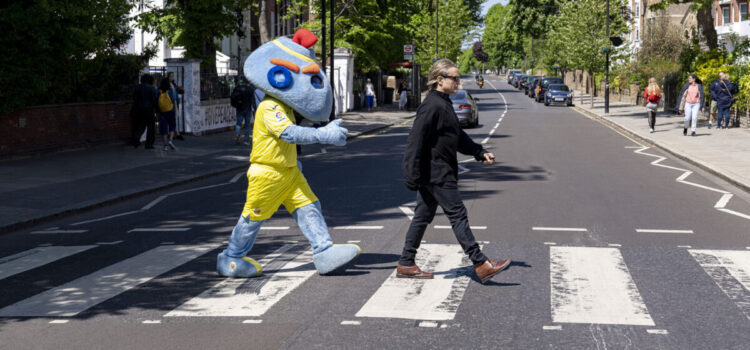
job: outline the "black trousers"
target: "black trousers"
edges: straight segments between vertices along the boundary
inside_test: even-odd
[[[399,264],[406,266],[415,266],[415,257],[427,227],[433,220],[439,204],[449,219],[454,233],[463,250],[475,265],[483,263],[487,258],[482,252],[470,228],[466,208],[461,200],[456,182],[448,182],[440,185],[430,185],[420,186],[417,196],[415,214],[406,236],[405,243]]]
[[[153,113],[134,111],[132,114],[132,138],[131,142],[135,145],[140,144],[140,137],[146,129],[146,146],[153,146],[155,139],[155,117]]]
[[[655,127],[656,111],[649,110],[648,113],[648,119],[649,127],[652,129],[656,128]]]

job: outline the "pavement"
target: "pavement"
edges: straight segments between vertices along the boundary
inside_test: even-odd
[[[234,130],[201,136],[186,135],[184,141],[174,140],[178,149],[174,151],[162,151],[159,134],[154,149],[146,150],[142,147],[135,149],[130,145],[112,145],[80,150],[62,152],[24,159],[0,161],[0,232],[9,231],[57,217],[86,210],[125,199],[247,167],[249,163],[249,146],[234,144]],[[410,119],[416,114],[412,111],[397,111],[397,104],[379,107],[371,112],[354,111],[337,115],[344,120],[343,126],[349,130],[348,140],[353,140],[363,135],[372,134]],[[321,145],[304,146],[302,153],[318,152]]]
[[[683,136],[683,130],[684,120],[682,115],[677,115],[670,111],[658,111],[655,130],[652,134],[648,128],[647,111],[644,106],[634,105],[616,101],[610,101],[610,114],[604,114],[604,98],[595,97],[592,108],[589,95],[576,91],[574,95],[574,102],[578,110],[616,125],[631,135],[636,137],[649,144],[656,146],[681,159],[697,166],[745,190],[750,192],[750,129],[746,128],[717,129],[714,122],[713,128],[709,129],[705,117],[699,119],[696,131],[696,136]],[[583,94],[583,104],[580,98]]]

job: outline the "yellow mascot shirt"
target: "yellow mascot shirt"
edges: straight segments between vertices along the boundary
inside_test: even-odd
[[[258,163],[278,167],[296,167],[297,156],[296,151],[296,146],[280,139],[280,136],[285,129],[295,123],[294,113],[292,109],[270,95],[266,95],[262,102],[258,105],[255,117],[253,133],[253,143],[250,161],[254,164]]]

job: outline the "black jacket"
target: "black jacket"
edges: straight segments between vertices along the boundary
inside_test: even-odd
[[[242,111],[249,110],[256,110],[255,95],[255,87],[243,84],[236,87],[232,93],[231,96],[232,105],[238,110]]]
[[[458,171],[457,152],[473,156],[478,160],[482,160],[485,151],[481,145],[474,142],[459,126],[458,119],[454,111],[449,95],[433,90],[427,96],[422,104],[418,107],[415,121],[407,140],[402,166],[407,188],[415,191],[420,185],[431,184],[441,184],[446,182],[458,180]]]
[[[136,86],[134,93],[134,109],[141,114],[146,113],[154,113],[156,110],[158,103],[157,104],[158,94],[156,88],[152,85],[141,83]]]

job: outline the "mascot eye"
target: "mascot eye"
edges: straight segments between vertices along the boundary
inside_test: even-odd
[[[291,73],[287,68],[280,66],[275,66],[268,71],[267,77],[270,84],[272,87],[280,89],[284,89],[290,86],[292,82],[292,78]]]
[[[319,89],[323,88],[323,82],[321,78],[319,76],[315,75],[311,77],[311,83],[314,88]]]

